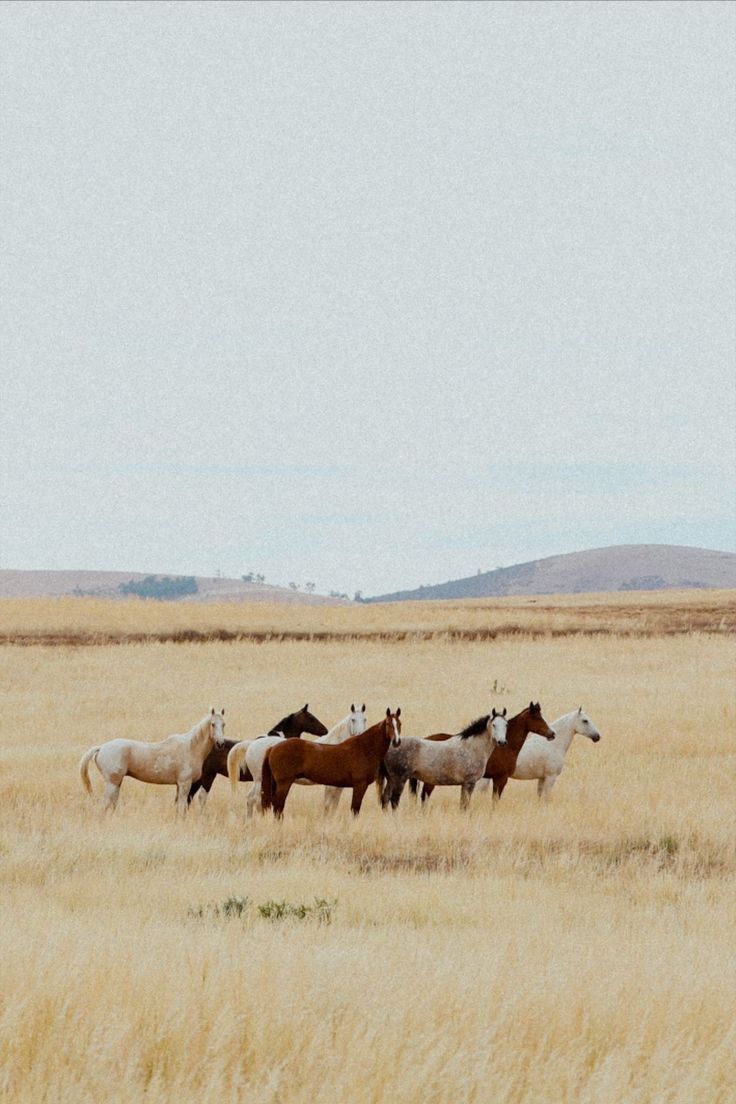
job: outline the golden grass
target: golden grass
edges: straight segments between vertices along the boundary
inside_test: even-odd
[[[5,698],[0,731],[0,906],[4,951],[0,973],[0,1099],[39,1102],[384,1102],[623,1102],[727,1102],[735,1082],[733,919],[736,903],[733,821],[734,742],[733,645],[725,636],[695,633],[661,638],[517,636],[484,643],[452,639],[127,645],[86,648],[7,645],[0,650]],[[381,814],[371,793],[357,822],[350,821],[345,797],[337,818],[325,822],[316,788],[291,794],[283,823],[243,821],[245,785],[232,802],[226,782],[218,778],[205,814],[195,807],[184,824],[174,820],[173,790],[125,782],[118,813],[104,820],[83,793],[75,765],[86,747],[117,735],[154,739],[189,727],[210,704],[225,705],[229,738],[253,735],[305,701],[328,724],[343,716],[352,700],[367,700],[370,720],[401,704],[405,735],[459,725],[494,704],[516,711],[539,697],[548,721],[582,703],[604,733],[596,747],[578,737],[549,805],[538,805],[533,784],[511,782],[497,810],[484,798],[461,816],[456,791],[436,792],[426,813],[405,801],[396,816]],[[73,604],[88,619],[123,632],[125,616],[145,632],[180,613],[175,607]],[[328,924],[313,917],[268,920],[258,909],[270,901],[310,905],[317,897],[336,902]],[[216,616],[250,617],[241,607],[187,609],[190,627]],[[293,616],[347,617],[353,610],[288,611]],[[222,910],[229,898],[248,898],[241,916]],[[64,625],[65,610],[36,624],[44,630]],[[432,615],[411,608],[391,615],[413,619]]]
[[[216,640],[296,640],[328,641],[348,638],[396,640],[445,636],[455,639],[485,640],[517,635],[556,636],[573,634],[637,636],[671,635],[699,631],[723,634],[736,633],[736,590],[687,590],[609,594],[476,599],[321,607],[304,605],[224,602],[209,604],[178,602],[165,603],[139,600],[111,601],[84,598],[0,599],[0,643],[99,644],[156,641],[181,643]]]

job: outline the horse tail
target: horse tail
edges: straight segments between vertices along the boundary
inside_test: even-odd
[[[79,763],[79,771],[82,782],[87,793],[92,796],[93,792],[89,776],[89,765],[92,760],[96,761],[96,757],[102,745],[98,745],[91,748],[83,755]]]
[[[227,770],[232,789],[235,790],[240,777],[242,763],[248,749],[248,743],[245,741],[240,741],[233,746],[229,752],[227,758]]]
[[[261,803],[262,811],[265,812],[272,807],[273,787],[273,776],[270,764],[270,748],[266,752],[263,762],[261,777]]]
[[[409,778],[409,786],[410,792],[416,799],[418,792],[418,781],[415,777]]]

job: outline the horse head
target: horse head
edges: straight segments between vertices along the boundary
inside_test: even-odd
[[[356,709],[355,705],[351,704],[348,722],[349,736],[361,735],[366,729],[367,718],[366,717],[366,707],[364,702],[361,709]]]
[[[224,731],[225,726],[224,717],[224,706],[218,714],[213,705],[210,712],[210,732],[216,746],[222,746],[225,740]]]
[[[497,712],[494,707],[490,718],[490,729],[494,743],[498,746],[505,746],[507,742],[506,736],[508,724],[506,706],[502,712]]]
[[[396,712],[392,714],[391,710],[387,706],[385,723],[387,734],[393,732],[391,739],[391,744],[394,748],[400,746],[401,740],[400,738],[401,726],[400,716],[401,712],[401,707],[397,708]]]
[[[597,743],[601,738],[600,732],[587,715],[583,711],[580,706],[574,720],[574,731],[589,738],[592,742]]]
[[[550,727],[542,716],[541,707],[539,702],[530,702],[528,709],[528,726],[527,731],[530,733],[535,733],[544,737],[548,740],[553,740],[556,734],[554,730]]]
[[[304,707],[293,715],[294,721],[298,723],[301,731],[317,736],[323,736],[327,734],[328,730],[325,725],[309,711],[307,702]]]

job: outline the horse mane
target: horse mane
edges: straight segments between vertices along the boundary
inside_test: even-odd
[[[486,731],[487,726],[490,719],[490,715],[484,715],[465,727],[458,735],[463,739],[467,739],[474,736],[479,735]]]

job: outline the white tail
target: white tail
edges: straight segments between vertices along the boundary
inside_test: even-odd
[[[96,756],[100,749],[101,745],[90,748],[82,757],[79,764],[79,771],[82,782],[87,793],[92,796],[93,792],[89,776],[89,766],[90,762],[96,759]]]
[[[228,754],[227,763],[228,776],[233,790],[235,790],[239,781],[242,763],[245,757],[250,741],[240,741],[233,746]]]

